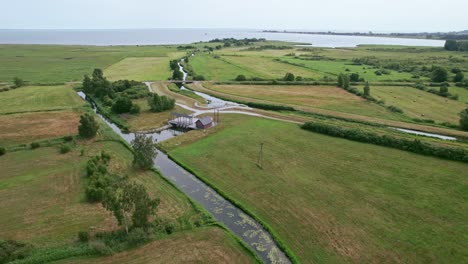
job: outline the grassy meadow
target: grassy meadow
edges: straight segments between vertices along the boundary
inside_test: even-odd
[[[168,68],[168,61],[184,53],[177,50],[176,46],[71,46],[49,45],[0,45],[0,82],[12,82],[14,77],[19,77],[28,82],[45,84],[75,81],[81,81],[84,74],[89,74],[96,68],[106,69],[110,67],[111,77],[116,76],[111,74],[121,74],[125,77],[132,77],[138,80],[143,77],[152,79],[157,78],[167,79]]]
[[[12,90],[0,93],[0,114],[24,112],[46,111],[57,110],[72,109],[84,105],[83,100],[77,96],[75,91],[69,86],[25,86],[27,87],[22,87]]]
[[[402,151],[330,137],[301,130],[297,125],[250,117],[224,116],[224,129],[195,143],[172,147],[170,155],[243,205],[275,230],[303,263],[373,262],[386,263],[402,262],[411,263],[444,262],[457,263],[462,262],[468,252],[464,246],[467,242],[462,230],[466,229],[467,208],[466,197],[466,173],[468,165],[409,153]],[[263,170],[256,165],[260,143],[264,143]],[[189,133],[181,137],[190,137]]]
[[[400,86],[371,86],[371,95],[378,100],[384,100],[386,104],[395,106],[402,109],[406,115],[413,118],[426,119],[430,119],[439,122],[446,122],[454,124],[458,123],[459,118],[458,114],[464,109],[468,107],[468,105],[462,101],[463,97],[459,100],[453,100],[410,87]],[[462,88],[456,92],[463,90],[468,92],[468,90]]]
[[[121,61],[117,63],[112,65],[104,70],[105,75],[109,80],[114,81],[124,79],[140,81],[165,80],[169,78],[172,74],[169,65],[170,60],[176,59],[184,55],[184,53],[173,53],[166,57],[132,57],[126,58]]]

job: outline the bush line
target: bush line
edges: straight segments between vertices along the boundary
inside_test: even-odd
[[[454,148],[438,146],[429,143],[423,142],[417,139],[413,140],[404,139],[386,135],[379,135],[375,133],[367,132],[357,129],[347,129],[336,126],[312,122],[308,122],[301,126],[302,129],[306,130],[331,136],[343,138],[355,141],[389,147],[428,156],[432,156],[440,158],[468,163],[468,151],[461,148]]]

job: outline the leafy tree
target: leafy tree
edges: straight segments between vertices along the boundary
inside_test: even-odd
[[[369,82],[366,82],[365,86],[364,87],[364,97],[369,97],[370,95],[370,89]]]
[[[141,134],[135,134],[135,139],[131,143],[134,150],[134,157],[133,162],[134,166],[140,169],[150,169],[153,165],[153,159],[156,158],[157,152],[153,142],[153,138],[150,136],[146,137],[145,135]]]
[[[133,114],[139,114],[141,110],[139,105],[135,104],[133,104],[130,110],[130,113]]]
[[[80,117],[80,124],[78,128],[79,132],[79,135],[85,138],[91,138],[95,136],[99,128],[99,125],[96,120],[94,116],[88,113],[86,113]]]
[[[83,91],[87,94],[92,94],[94,89],[92,79],[87,75],[84,76],[82,87],[83,85]]]
[[[131,226],[138,228],[148,227],[148,218],[155,214],[156,209],[160,202],[160,199],[151,199],[148,194],[144,186],[136,183],[131,183],[127,181],[121,181],[114,187],[107,188],[103,199],[102,204],[106,209],[112,212],[120,225],[124,225],[126,230],[127,234]]]
[[[358,82],[360,78],[359,74],[357,73],[352,73],[350,76],[350,81],[353,82]]]
[[[179,70],[181,69],[177,68],[173,71],[172,79],[175,80],[183,80],[183,73]]]
[[[343,75],[343,88],[345,89],[349,89],[350,87],[350,83],[349,76],[347,75]]]
[[[303,77],[301,76],[296,76],[295,80],[299,82],[303,81]]]
[[[446,40],[444,47],[446,50],[451,51],[457,51],[458,49],[458,45],[456,40]]]
[[[454,78],[454,82],[462,82],[464,79],[464,74],[460,71],[456,73]]]
[[[468,131],[468,108],[464,110],[458,115],[460,115],[460,119],[459,124],[460,122],[460,128],[461,126],[462,130]]]
[[[133,105],[131,100],[127,97],[123,96],[121,98],[120,96],[112,106],[112,111],[118,114],[127,113],[131,111]]]
[[[178,63],[178,61],[176,60],[171,60],[170,62],[170,66],[171,70],[175,70],[179,68]]]
[[[435,66],[432,68],[431,79],[433,82],[443,82],[447,81],[448,77],[448,73],[446,69],[442,67],[436,66]]]
[[[246,81],[246,76],[244,75],[238,75],[235,79],[235,81]]]
[[[338,85],[337,83],[338,87],[339,87],[343,88],[344,86],[343,87],[344,83],[344,76],[341,72],[338,76]]]
[[[294,74],[290,73],[286,73],[285,77],[282,79],[285,81],[291,82],[295,80],[295,78]]]
[[[0,147],[0,156],[4,155],[6,152],[6,148],[1,146]]]
[[[17,88],[24,86],[24,81],[21,79],[17,77],[15,77],[14,80],[14,86]]]

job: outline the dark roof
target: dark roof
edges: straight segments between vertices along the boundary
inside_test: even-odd
[[[196,122],[200,121],[198,122],[201,122],[201,124],[206,125],[211,124],[213,121],[212,117],[208,116],[206,116],[201,118]]]

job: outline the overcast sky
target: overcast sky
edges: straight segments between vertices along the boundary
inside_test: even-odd
[[[427,0],[236,0],[223,1],[217,0],[62,0],[0,0],[1,13],[0,18],[0,28],[7,29],[25,28],[30,29],[106,29],[129,28],[241,28],[264,29],[290,29],[356,31],[451,31],[468,29],[468,0],[447,0],[443,1]]]

